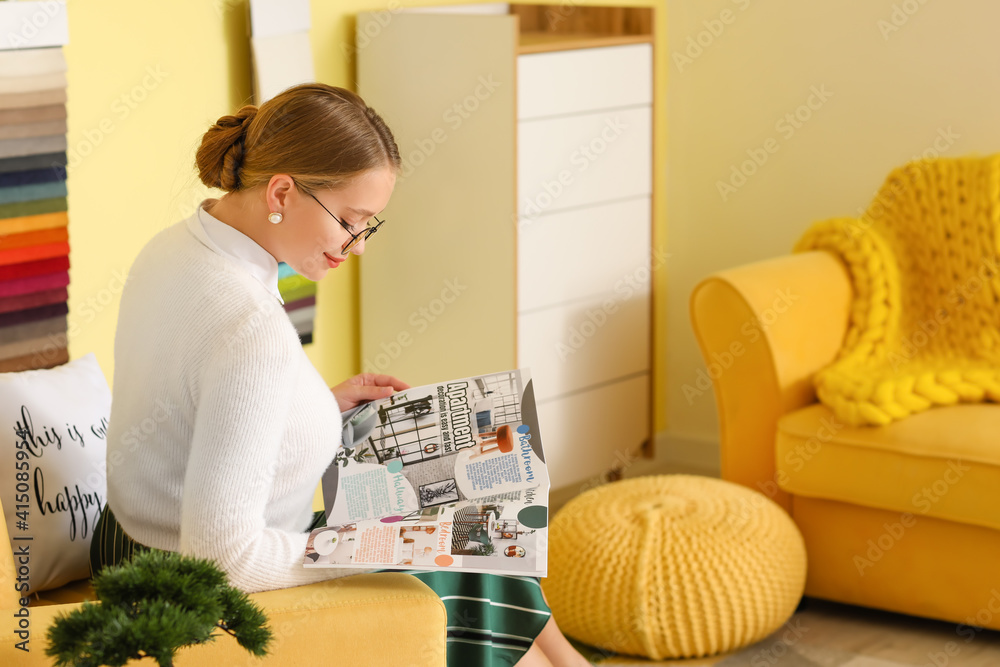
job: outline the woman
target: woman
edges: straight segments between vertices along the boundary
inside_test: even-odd
[[[192,216],[158,233],[137,256],[123,292],[115,344],[114,388],[108,436],[108,498],[91,547],[93,571],[147,548],[177,551],[215,560],[237,588],[249,592],[296,586],[359,573],[349,569],[309,569],[301,567],[309,529],[325,524],[324,514],[310,512],[314,491],[337,450],[342,425],[340,412],[409,386],[392,376],[360,374],[329,390],[304,352],[277,290],[279,260],[316,282],[353,254],[361,255],[374,228],[370,223],[389,201],[401,162],[393,136],[381,118],[352,92],[321,84],[304,84],[287,90],[258,107],[250,105],[222,118],[205,133],[195,161],[201,179],[206,185],[227,191],[221,199],[205,199]],[[448,659],[451,665],[517,664],[532,666],[587,664],[566,641],[552,619],[536,579],[447,572],[414,572],[445,599],[449,617]],[[520,605],[489,602],[517,599]]]

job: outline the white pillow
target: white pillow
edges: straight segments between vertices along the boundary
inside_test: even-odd
[[[89,548],[95,525],[106,500],[106,428],[110,414],[111,393],[95,356],[92,352],[81,358],[50,369],[0,373],[0,428],[5,435],[0,443],[0,496],[18,577],[16,588],[21,596],[60,586],[71,581],[89,577]]]

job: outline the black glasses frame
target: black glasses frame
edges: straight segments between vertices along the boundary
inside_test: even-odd
[[[338,222],[351,237],[351,241],[342,247],[341,254],[346,255],[361,241],[366,241],[384,224],[385,220],[379,220],[376,215],[372,218],[378,223],[374,226],[369,226],[364,230],[356,234],[352,233],[350,226],[341,220],[328,209],[310,192],[305,192],[311,197],[334,219]]]

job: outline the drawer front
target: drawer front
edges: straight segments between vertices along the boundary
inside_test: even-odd
[[[544,403],[538,405],[539,421],[552,488],[556,489],[580,483],[602,474],[625,461],[631,460],[645,439],[649,438],[649,377],[644,375]]]
[[[652,103],[652,45],[646,44],[581,49],[517,56],[518,103],[518,119],[522,120]]]
[[[623,289],[622,283],[630,278],[648,281],[651,241],[651,200],[647,195],[638,198],[540,216],[533,220],[522,220],[517,231],[518,261],[518,311],[522,312],[606,294]]]
[[[650,194],[652,183],[652,150],[651,107],[644,107],[533,121],[519,122],[517,142],[518,214],[519,218],[534,219],[543,214],[565,209]]]
[[[602,299],[549,308],[518,317],[518,367],[529,367],[536,381],[536,397],[543,400],[583,389],[637,372],[649,370],[650,364],[650,301],[647,283],[645,291],[634,293],[629,299],[617,294]]]

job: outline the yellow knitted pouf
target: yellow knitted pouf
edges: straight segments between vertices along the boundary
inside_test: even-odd
[[[550,525],[548,577],[541,582],[557,623],[566,634],[602,650],[657,659],[696,657],[731,651],[762,639],[780,627],[793,613],[803,593],[806,574],[806,549],[797,527],[783,509],[762,494],[742,486],[713,478],[685,475],[659,475],[619,481],[592,489],[573,499],[553,517]]]

